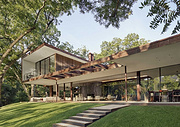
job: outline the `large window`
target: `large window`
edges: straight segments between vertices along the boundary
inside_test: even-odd
[[[49,69],[50,71],[49,67],[50,69],[49,64],[50,66],[49,62],[49,58],[45,60],[45,74],[49,73]]]
[[[36,66],[36,75],[40,75],[40,62],[37,62],[35,68]]]
[[[41,63],[41,75],[44,75],[45,73],[45,60],[42,60]]]
[[[55,70],[55,55],[53,55],[40,61],[36,62],[35,66],[36,68],[37,75],[41,75],[48,74],[50,72],[54,72]]]
[[[55,55],[54,55],[50,57],[50,72],[54,72],[55,70]]]

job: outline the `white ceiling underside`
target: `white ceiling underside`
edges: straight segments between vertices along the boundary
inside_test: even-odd
[[[46,46],[44,46],[42,47],[31,54],[25,57],[24,60],[31,61],[29,62],[34,62],[34,63],[39,61],[52,55],[56,53],[58,54],[74,60],[78,61],[82,63],[87,63],[87,61],[83,60],[71,55],[65,53],[54,49]]]
[[[106,81],[110,80],[119,79],[124,79],[124,66],[128,67],[127,68],[127,73],[128,78],[136,76],[136,71],[141,71],[141,76],[149,76],[153,78],[158,77],[159,75],[158,67],[162,67],[162,76],[169,75],[177,74],[180,73],[180,43],[176,43],[174,44],[173,44],[154,49],[151,49],[145,52],[139,53],[125,57],[114,60],[113,61],[122,65],[124,65],[122,67],[118,68],[111,69],[98,72],[95,72],[83,75],[71,77],[72,78],[67,78],[58,80],[57,83],[61,85],[64,83],[68,83],[73,82],[74,85],[81,83],[92,82],[100,82],[106,80]],[[32,84],[51,85],[55,85],[56,81],[48,79],[38,79],[40,80],[35,80],[28,83]]]
[[[176,44],[167,45],[162,47],[149,50],[145,52],[139,53],[125,57],[114,60],[113,61],[120,64],[128,66],[127,67],[128,72],[134,72],[139,71],[156,68],[173,65],[180,64],[180,43],[174,43]]]

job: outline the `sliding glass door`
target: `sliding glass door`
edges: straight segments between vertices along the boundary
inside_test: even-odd
[[[41,75],[48,74],[50,72],[54,72],[55,70],[55,55],[53,55],[51,56],[46,58],[35,63],[35,66],[37,75]]]

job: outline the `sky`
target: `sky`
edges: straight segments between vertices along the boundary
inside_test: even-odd
[[[149,26],[152,19],[152,17],[148,17],[146,16],[148,12],[148,6],[144,9],[139,9],[140,4],[140,0],[136,3],[135,3],[132,9],[133,11],[133,15],[132,15],[126,20],[120,23],[120,28],[118,29],[114,27],[110,26],[109,28],[105,28],[105,26],[101,25],[97,22],[95,20],[93,16],[93,14],[89,13],[82,14],[78,11],[76,11],[70,16],[63,16],[59,19],[63,21],[58,27],[58,31],[59,29],[61,31],[61,35],[60,40],[62,42],[66,42],[66,41],[73,45],[75,49],[79,48],[83,46],[87,46],[85,47],[90,50],[91,53],[95,53],[93,52],[100,53],[100,50],[101,52],[100,46],[103,41],[112,41],[114,37],[117,37],[122,39],[131,33],[135,33],[139,35],[141,39],[142,38],[145,38],[146,40],[150,40],[151,42],[162,39],[167,37],[172,36],[171,33],[175,25],[175,21],[171,26],[166,33],[162,34],[161,35],[162,29],[162,25],[161,25],[156,29],[155,30],[150,28]]]

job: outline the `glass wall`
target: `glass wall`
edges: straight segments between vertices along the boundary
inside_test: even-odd
[[[39,63],[41,63],[41,75],[44,75],[45,73],[45,60],[43,60]]]
[[[165,67],[157,68],[141,71],[141,76],[140,91],[141,99],[142,101],[157,102],[180,102],[180,64],[176,65],[168,66]],[[125,82],[123,81],[117,81],[115,82],[103,83],[102,86],[102,93],[103,97],[108,98],[108,96],[114,97],[116,100],[120,100],[125,101]],[[137,99],[137,80],[135,77],[135,79],[131,78],[133,79],[127,81],[127,100],[130,101],[136,101]],[[134,74],[134,75],[136,78],[136,74]]]
[[[49,68],[50,62],[49,64],[49,59],[46,59],[45,62],[45,74],[49,73],[49,71],[50,69],[49,70],[50,66]]]
[[[40,62],[37,62],[35,66],[36,68],[35,67],[37,75],[40,75]]]
[[[50,69],[49,71],[52,72],[56,71],[55,70],[55,55],[54,55],[49,58],[50,60],[50,67],[49,65]]]
[[[40,61],[36,62],[35,66],[37,75],[41,75],[48,74],[50,72],[54,72],[55,70],[55,55],[53,55],[51,56],[46,58]]]
[[[147,75],[151,77],[151,78],[146,81],[148,81],[147,86],[145,86],[142,84],[141,88],[144,89],[145,87],[148,94],[148,98],[150,102],[180,102],[180,65],[174,65],[172,66],[168,66],[154,69],[150,70],[142,71],[142,73],[146,73]]]

